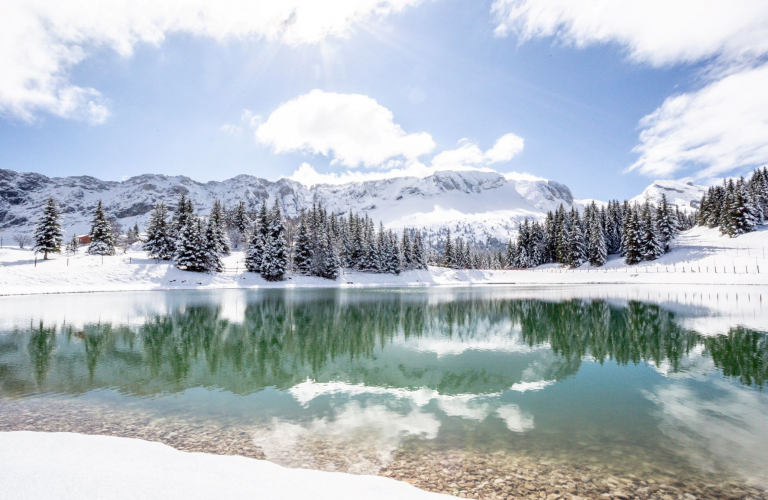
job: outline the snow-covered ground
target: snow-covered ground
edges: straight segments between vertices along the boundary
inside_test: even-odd
[[[303,276],[291,276],[285,282],[269,283],[254,273],[244,272],[242,251],[225,258],[227,272],[214,274],[191,273],[178,270],[169,262],[156,262],[138,250],[110,257],[88,256],[81,253],[74,257],[56,256],[45,262],[30,251],[7,247],[0,250],[0,295],[132,290],[215,288],[379,286],[383,287],[514,284],[643,284],[721,284],[768,285],[768,227],[733,239],[721,236],[717,230],[697,227],[677,237],[674,250],[655,261],[627,267],[619,257],[613,257],[603,268],[595,268],[585,264],[578,269],[567,269],[555,264],[548,264],[532,270],[489,271],[485,270],[456,270],[432,267],[427,271],[409,271],[397,276],[385,274],[347,273],[335,281]]]
[[[383,477],[287,468],[265,461],[236,456],[222,456],[179,451],[160,443],[116,437],[59,433],[9,432],[0,434],[0,498],[41,500],[50,499],[183,499],[260,499],[277,500],[286,499],[344,500],[370,499],[437,500],[448,496],[420,490],[406,483]]]

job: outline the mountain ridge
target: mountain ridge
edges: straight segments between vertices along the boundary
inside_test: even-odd
[[[525,218],[543,218],[546,212],[560,206],[582,208],[585,203],[575,198],[566,185],[550,180],[475,171],[440,171],[426,177],[402,177],[334,185],[322,184],[307,186],[297,181],[285,178],[272,181],[244,173],[222,181],[200,182],[184,175],[143,174],[120,181],[106,181],[90,176],[49,177],[35,172],[22,173],[0,168],[0,228],[22,232],[30,231],[36,220],[37,211],[48,196],[54,196],[61,204],[66,229],[80,233],[87,232],[90,215],[98,200],[103,200],[106,211],[126,225],[143,224],[155,203],[163,200],[172,210],[181,194],[191,197],[199,214],[207,214],[214,200],[219,199],[229,208],[242,199],[250,210],[255,210],[265,199],[269,205],[277,199],[288,217],[294,217],[314,203],[321,203],[331,211],[344,212],[351,210],[368,213],[376,222],[381,221],[389,228],[417,227],[426,229],[428,233],[442,234],[447,228],[470,241],[483,242],[490,238],[502,242],[516,233],[517,225]]]

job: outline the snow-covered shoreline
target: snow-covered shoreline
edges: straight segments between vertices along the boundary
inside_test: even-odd
[[[407,483],[384,477],[288,468],[266,461],[243,457],[181,452],[164,444],[136,439],[67,433],[53,433],[21,431],[0,433],[0,489],[16,499],[108,499],[161,498],[165,499],[260,498],[272,500],[310,498],[321,500],[371,499],[438,500],[449,496],[420,490]]]
[[[156,262],[140,250],[105,258],[80,254],[69,258],[60,254],[45,262],[28,250],[5,248],[0,250],[0,295],[15,295],[92,292],[207,289],[303,288],[479,286],[500,285],[544,285],[630,284],[751,285],[768,285],[768,227],[733,239],[722,236],[715,229],[695,228],[676,238],[674,249],[657,260],[627,267],[619,257],[613,256],[601,269],[586,265],[574,270],[551,264],[530,270],[460,270],[432,267],[425,271],[407,271],[399,275],[350,272],[333,281],[309,276],[291,276],[284,282],[269,282],[254,273],[244,272],[242,252],[236,252],[224,259],[229,272],[213,274],[191,273],[179,270],[169,262]]]

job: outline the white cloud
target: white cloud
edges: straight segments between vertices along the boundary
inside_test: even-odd
[[[263,119],[258,115],[247,109],[243,109],[241,113],[240,120],[241,125],[227,124],[221,126],[219,130],[229,135],[238,136],[243,132],[244,128],[253,129],[257,129]]]
[[[378,169],[358,170],[348,170],[341,172],[320,173],[308,163],[303,163],[288,178],[306,185],[328,184],[337,185],[341,184],[407,177],[424,178],[440,171],[464,171],[497,172],[489,164],[509,160],[523,149],[523,139],[511,133],[503,136],[496,141],[494,147],[484,152],[475,144],[463,139],[459,141],[459,148],[442,152],[434,156],[429,166],[415,160],[406,161],[392,160],[382,165]],[[528,174],[512,172],[503,174],[508,180],[547,180]]]
[[[738,72],[711,83],[697,91],[667,98],[659,108],[641,120],[642,131],[639,143],[634,150],[641,156],[629,169],[654,177],[668,177],[692,168],[696,170],[689,175],[689,180],[706,180],[720,176],[743,166],[762,165],[768,161],[768,64],[759,67]]]
[[[255,129],[261,125],[262,121],[262,117],[247,109],[243,109],[241,113],[241,122],[246,126],[250,128]]]
[[[502,36],[513,33],[522,41],[537,37],[555,37],[562,42],[580,47],[596,44],[614,43],[624,48],[632,61],[658,66],[705,61],[706,65],[700,73],[704,85],[700,89],[667,98],[661,106],[641,120],[640,141],[634,150],[641,157],[627,169],[652,177],[674,176],[689,171],[685,180],[707,181],[738,169],[768,163],[768,93],[768,71],[763,59],[768,53],[768,2],[761,0],[734,0],[727,2],[716,0],[627,0],[620,2],[601,0],[553,0],[545,2],[530,0],[496,0],[492,8],[497,24],[496,33]]]
[[[357,94],[339,94],[316,89],[283,104],[270,115],[257,129],[256,137],[259,142],[269,145],[277,152],[303,151],[333,157],[332,163],[354,168],[361,164],[370,167],[380,165],[393,158],[414,159],[432,150],[435,144],[428,133],[407,133],[394,121],[392,112],[368,96]]]
[[[484,154],[476,144],[470,142],[466,139],[459,140],[459,146],[457,149],[444,151],[434,156],[431,163],[435,167],[450,168],[466,166],[473,166],[485,163]]]
[[[682,62],[691,62],[717,56],[731,60],[748,59],[768,52],[768,2],[761,0],[624,0],[620,2],[608,0],[496,0],[492,8],[497,24],[495,32],[502,37],[513,33],[522,41],[533,38],[556,36],[563,42],[581,47],[592,44],[615,43],[624,47],[632,60],[648,63],[657,66]]]
[[[245,39],[264,39],[292,45],[317,43],[327,37],[346,37],[353,26],[373,20],[418,4],[421,0],[256,0],[248,2],[237,0],[219,0],[215,2],[204,0],[75,0],[64,2],[41,0],[3,1],[0,24],[0,114],[31,122],[41,112],[68,118],[88,120],[93,123],[102,123],[110,113],[99,90],[72,84],[69,79],[71,69],[86,58],[94,48],[106,47],[125,57],[132,55],[135,46],[140,43],[161,44],[169,34],[184,33],[211,38],[218,41]]]
[[[454,169],[458,167],[479,167],[488,164],[503,162],[508,161],[523,150],[524,144],[524,140],[520,137],[512,133],[508,133],[498,139],[492,148],[484,152],[480,149],[478,145],[465,138],[459,141],[459,148],[452,150],[443,151],[435,156],[432,160],[432,166],[447,169]]]
[[[523,151],[524,145],[524,140],[520,137],[512,133],[508,133],[498,139],[492,148],[486,151],[485,156],[486,160],[490,163],[495,163],[508,161],[518,154]]]
[[[232,124],[224,124],[226,125],[221,126],[219,130],[224,133],[230,135],[236,136],[241,134],[243,129],[239,126]]]

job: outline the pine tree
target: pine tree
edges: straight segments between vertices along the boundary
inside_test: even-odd
[[[421,231],[416,230],[412,246],[413,250],[413,268],[417,270],[428,270],[426,250],[423,243]]]
[[[409,233],[410,232],[408,228],[404,228],[403,231],[401,243],[400,245],[402,253],[402,266],[403,270],[409,270],[414,269],[414,261],[413,248]]]
[[[452,239],[451,238],[451,232],[448,228],[445,242],[443,246],[443,250],[442,265],[448,268],[454,268],[456,264],[455,261],[455,256]]]
[[[663,253],[669,252],[671,240],[676,236],[678,229],[677,217],[671,211],[667,202],[666,196],[663,192],[656,210],[656,224],[658,232],[658,239],[662,249]]]
[[[588,248],[588,258],[589,262],[592,266],[601,267],[607,261],[607,248],[606,241],[603,230],[598,217],[592,217],[590,222]]]
[[[161,202],[155,206],[151,213],[146,225],[146,236],[143,245],[143,249],[148,253],[149,257],[164,260],[172,260],[175,247],[175,239],[171,236],[168,220],[167,222],[168,211],[164,203]]]
[[[192,216],[194,211],[191,200],[187,200],[186,195],[182,193],[171,220],[169,233],[174,242],[174,244],[182,229],[186,224],[188,218]]]
[[[66,250],[70,255],[75,255],[78,253],[79,247],[79,239],[77,235],[73,235],[69,242],[67,243]]]
[[[574,268],[580,266],[586,259],[586,249],[585,234],[583,228],[581,219],[578,212],[573,207],[568,217],[569,221],[565,243],[568,250],[566,264]]]
[[[636,205],[625,211],[624,216],[623,232],[624,236],[623,243],[625,262],[630,265],[639,263],[642,259],[642,251],[640,247],[640,240],[639,233],[640,227],[639,214],[639,210]]]
[[[200,218],[193,214],[185,218],[185,223],[178,235],[176,242],[176,248],[174,258],[175,263],[178,268],[189,271],[202,272],[208,270],[209,257],[207,253],[202,223]]]
[[[387,241],[386,250],[386,256],[384,264],[384,272],[397,275],[401,274],[402,266],[400,250],[395,232],[390,231],[385,237]]]
[[[220,240],[221,229],[213,220],[209,219],[205,232],[204,238],[205,258],[205,266],[206,270],[211,271],[220,272],[224,270],[224,265],[221,259],[222,255]]]
[[[233,212],[232,221],[234,227],[240,236],[241,241],[247,241],[248,231],[251,225],[250,217],[248,215],[247,209],[244,201],[240,201]],[[267,201],[263,201],[263,207]]]
[[[512,269],[516,267],[517,257],[517,250],[516,246],[511,238],[510,238],[507,243],[505,256],[504,261],[504,269]]]
[[[87,253],[93,255],[114,255],[115,251],[115,242],[111,224],[108,219],[103,209],[102,202],[103,201],[99,200],[91,222],[91,228],[89,234],[91,240],[88,248]]]
[[[640,223],[641,227],[639,234],[640,251],[642,260],[655,260],[664,253],[662,245],[660,244],[658,232],[654,218],[654,212],[649,200],[646,200],[641,211]]]
[[[340,263],[337,255],[333,248],[330,232],[328,231],[323,231],[323,235],[320,242],[319,247],[318,254],[322,256],[322,262],[320,263],[318,275],[324,278],[332,280],[336,280],[340,273]]]
[[[530,253],[531,249],[530,240],[530,229],[528,219],[525,219],[523,223],[519,227],[516,247],[517,251],[516,259],[514,267],[525,269],[531,267],[532,261]]]
[[[231,245],[225,229],[226,224],[224,211],[219,199],[215,200],[211,210],[208,222],[209,226],[213,225],[212,232],[212,236],[218,252],[220,256],[225,256],[231,254]]]
[[[726,192],[726,199],[723,211],[721,232],[728,235],[732,238],[745,233],[752,231],[756,224],[757,216],[757,212],[749,197],[744,180],[742,177],[735,185],[730,179]]]
[[[43,253],[43,259],[47,261],[49,253],[60,253],[63,240],[63,230],[61,226],[61,215],[59,207],[57,203],[53,197],[49,197],[44,204],[41,217],[36,226],[34,236],[35,241],[34,250],[35,253]]]
[[[313,247],[309,232],[306,213],[302,210],[299,219],[299,224],[295,240],[295,245],[293,267],[295,272],[302,275],[310,275],[313,256]]]
[[[266,233],[264,237],[264,244],[260,271],[263,278],[269,281],[281,281],[285,279],[285,275],[288,267],[288,254],[285,239],[285,225],[279,204],[276,198],[273,209],[268,215],[266,222]]]
[[[365,253],[360,266],[360,271],[374,272],[378,272],[380,268],[380,250],[372,221],[366,215],[367,225],[365,233]]]

